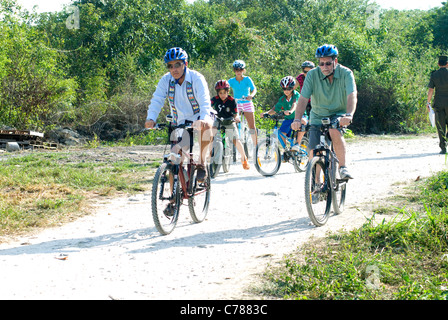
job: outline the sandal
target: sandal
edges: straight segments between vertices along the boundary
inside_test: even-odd
[[[247,157],[242,163],[242,165],[244,169],[244,170],[248,170],[250,169],[250,165],[248,164]]]

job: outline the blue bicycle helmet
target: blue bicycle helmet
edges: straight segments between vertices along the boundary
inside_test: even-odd
[[[233,67],[235,69],[245,69],[246,65],[244,61],[240,60],[236,60],[235,62],[234,60]]]
[[[333,57],[333,59],[337,57],[338,55],[338,51],[337,47],[333,45],[326,44],[317,48],[315,55],[316,58],[329,57]]]
[[[165,55],[164,58],[165,63],[176,60],[188,61],[188,55],[186,52],[186,51],[179,47],[175,47],[168,50]]]

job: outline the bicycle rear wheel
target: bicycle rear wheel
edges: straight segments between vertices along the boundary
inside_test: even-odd
[[[218,141],[220,142],[214,142],[212,150],[212,152],[209,171],[212,178],[215,178],[218,174],[221,167],[222,161],[223,150],[223,146],[222,142]]]
[[[280,167],[281,163],[281,156],[279,147],[269,138],[260,141],[257,146],[255,152],[255,157],[254,161],[256,170],[264,176],[271,176],[277,173]]]
[[[177,223],[179,215],[180,205],[180,190],[178,182],[174,183],[174,175],[173,171],[174,167],[170,164],[164,163],[158,168],[153,181],[151,202],[152,208],[152,214],[154,223],[158,231],[163,235],[167,235],[173,231]]]
[[[201,184],[197,179],[197,170],[193,170],[191,174],[189,188],[189,194],[188,203],[190,214],[194,222],[198,223],[202,222],[205,218],[208,212],[210,198],[211,184],[210,174],[211,173],[207,172],[205,181]]]
[[[293,152],[293,164],[296,172],[304,172],[306,169],[309,159],[307,151],[307,146],[308,148],[309,141],[307,137],[303,137],[299,147],[301,148],[300,152]]]
[[[340,214],[343,212],[345,203],[347,181],[345,180],[341,180],[339,169],[339,163],[336,161],[334,161],[334,170],[332,170],[333,177],[332,200],[333,205],[333,209],[336,214]]]
[[[305,200],[308,214],[314,225],[321,226],[325,224],[329,217],[331,205],[331,190],[328,177],[324,174],[325,170],[325,166],[320,157],[314,157],[308,165],[305,177]]]

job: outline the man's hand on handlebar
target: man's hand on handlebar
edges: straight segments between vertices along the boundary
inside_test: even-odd
[[[210,122],[203,120],[197,120],[193,122],[192,127],[196,130],[205,130],[210,129],[212,128],[212,124]]]
[[[340,127],[345,127],[349,126],[352,122],[352,116],[343,116],[339,118],[339,123]]]
[[[150,129],[154,129],[154,128],[156,124],[156,122],[152,120],[147,120],[145,123],[145,128]]]

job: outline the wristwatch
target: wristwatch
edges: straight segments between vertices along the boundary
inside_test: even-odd
[[[346,113],[345,116],[349,117],[353,117],[354,116],[350,113]]]

